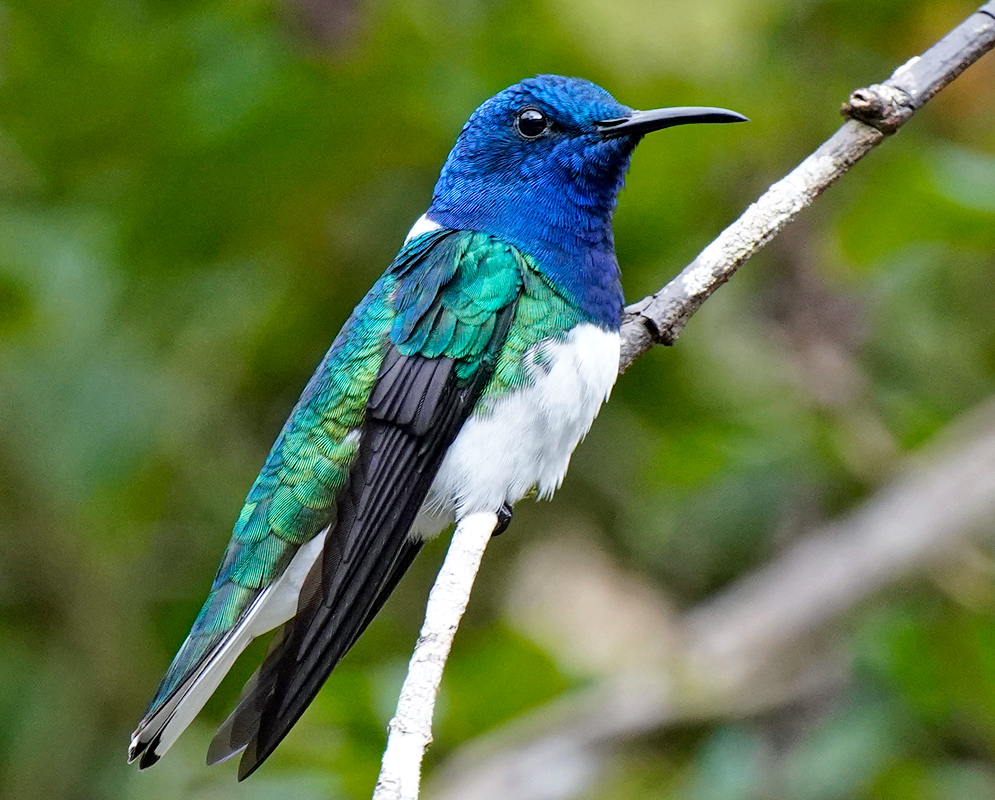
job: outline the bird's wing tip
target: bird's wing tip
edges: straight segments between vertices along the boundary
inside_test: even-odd
[[[127,762],[130,764],[140,757],[148,745],[148,741],[143,741],[141,737],[144,729],[140,727],[133,733],[129,744]]]
[[[208,766],[213,766],[227,761],[241,754],[245,750],[247,745],[233,746],[231,739],[231,733],[226,723],[220,728],[215,736],[212,740],[207,751],[206,762]]]
[[[255,740],[244,749],[244,753],[239,765],[237,780],[240,782],[248,778],[261,764],[266,758],[258,758],[255,745]]]
[[[163,753],[156,752],[162,743],[162,729],[152,734],[146,718],[139,726],[132,735],[128,750],[127,762],[131,764],[137,761],[139,770],[144,770],[156,764],[160,759]]]
[[[129,764],[138,758],[138,766],[139,770],[144,770],[149,768],[156,764],[161,758],[161,754],[155,752],[161,743],[161,735],[157,734],[146,742],[140,742],[137,748],[129,752]]]

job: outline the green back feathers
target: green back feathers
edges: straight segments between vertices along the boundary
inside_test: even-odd
[[[481,367],[482,359],[498,352],[495,370],[477,409],[494,397],[527,383],[526,356],[537,342],[567,331],[580,321],[580,313],[553,289],[529,257],[488,234],[438,229],[411,240],[354,311],[330,347],[278,437],[243,506],[210,593],[188,637],[163,680],[153,702],[153,712],[238,623],[256,596],[282,573],[299,547],[335,520],[338,499],[355,456],[369,398],[382,363],[389,338],[402,354],[455,359],[457,380],[469,382]],[[499,312],[516,303],[512,324],[503,343],[493,341]],[[532,351],[531,359],[541,361],[542,351]]]
[[[285,569],[300,545],[322,530],[335,516],[337,496],[344,486],[359,438],[349,434],[362,426],[366,402],[383,357],[384,342],[394,318],[391,302],[395,281],[389,273],[380,279],[350,316],[314,374],[271,449],[267,459],[248,494],[208,596],[186,641],[170,666],[152,703],[153,709],[168,698],[197,664],[236,626],[257,595]]]

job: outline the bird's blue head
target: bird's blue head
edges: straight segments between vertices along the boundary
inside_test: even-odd
[[[465,125],[442,170],[427,217],[446,228],[482,231],[503,239],[534,258],[542,271],[591,321],[613,329],[619,326],[623,302],[611,227],[613,211],[633,149],[646,132],[690,122],[728,122],[745,120],[740,114],[715,108],[672,108],[640,113],[620,104],[605,90],[585,80],[542,74],[513,85],[481,104]]]

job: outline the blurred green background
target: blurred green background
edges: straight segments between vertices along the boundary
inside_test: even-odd
[[[124,763],[128,737],[203,598],[247,488],[300,389],[349,311],[388,262],[429,200],[437,172],[462,123],[480,101],[524,76],[550,71],[590,78],[630,106],[721,105],[748,114],[751,125],[678,128],[649,138],[637,151],[617,215],[615,238],[631,301],[659,287],[749,203],[839,126],[838,107],[852,89],[884,78],[970,13],[976,4],[951,0],[709,0],[673,3],[625,0],[1,0],[0,5],[0,798],[365,798],[372,790],[391,712],[444,541],[431,548],[271,761],[250,782],[235,784],[233,766],[203,767],[206,745],[259,655],[248,659],[159,766],[142,775]],[[988,56],[823,198],[698,314],[676,348],[650,353],[623,377],[553,503],[519,506],[512,528],[492,545],[445,680],[427,772],[475,736],[611,673],[611,665],[585,666],[509,613],[522,561],[538,541],[571,541],[652,584],[674,610],[692,607],[775,556],[796,536],[870,498],[916,448],[995,392],[995,57]],[[838,691],[773,715],[705,722],[639,739],[580,792],[582,797],[691,800],[995,798],[995,564],[985,543],[942,580],[925,574],[865,603],[839,627],[850,676]]]

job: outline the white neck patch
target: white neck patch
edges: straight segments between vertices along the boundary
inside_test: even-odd
[[[439,230],[441,226],[428,218],[427,214],[423,214],[414,224],[408,233],[404,241],[405,245],[418,236],[435,230]]]

